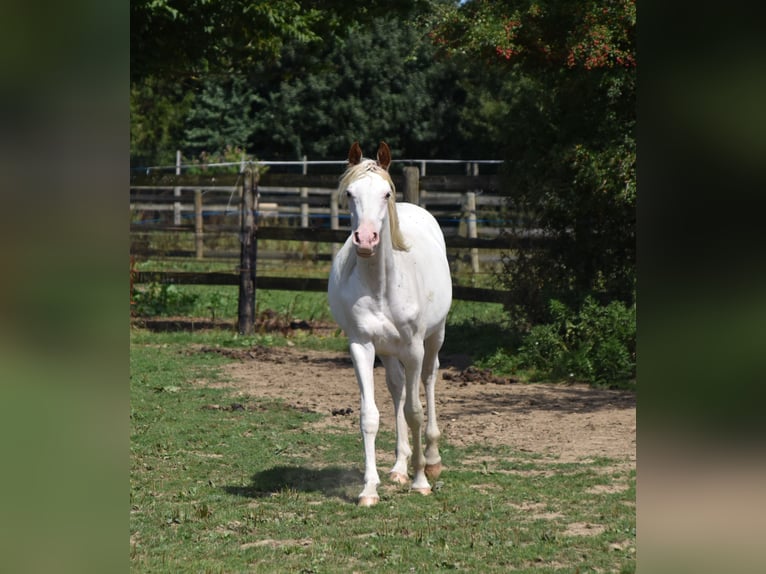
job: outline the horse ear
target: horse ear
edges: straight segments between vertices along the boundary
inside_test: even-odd
[[[391,163],[391,154],[389,146],[383,141],[381,141],[377,154],[377,159],[378,163],[383,169],[388,170]]]
[[[360,163],[362,156],[362,151],[358,142],[359,141],[355,141],[350,148],[348,156],[348,165],[356,165]]]

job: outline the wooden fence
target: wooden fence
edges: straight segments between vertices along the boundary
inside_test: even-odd
[[[243,287],[244,282],[256,283],[256,257],[285,257],[285,253],[257,254],[257,240],[316,242],[334,244],[333,254],[348,236],[348,218],[339,212],[337,193],[338,175],[267,173],[250,180],[247,171],[239,174],[193,175],[158,174],[136,174],[131,177],[130,194],[131,224],[131,255],[139,259],[160,257],[239,260],[239,273],[206,273],[143,271],[135,275],[134,283],[155,282],[185,284],[240,284],[240,331],[248,332],[242,328],[243,314],[252,315],[252,309],[242,309],[243,300],[252,298]],[[495,175],[444,175],[421,176],[417,167],[405,167],[402,174],[392,174],[400,199],[426,207],[440,221],[452,261],[458,250],[469,254],[467,258],[474,273],[485,263],[497,260],[499,253],[530,247],[545,239],[535,235],[520,237],[503,232],[513,219],[523,216],[509,211],[505,199],[498,194],[500,181]],[[327,278],[257,277],[258,288],[309,291],[327,290]],[[455,299],[485,301],[503,301],[504,292],[456,285],[453,289]],[[152,246],[154,236],[161,233],[194,238],[186,248],[158,249]],[[206,246],[206,240],[224,236],[230,239],[239,234],[239,249],[222,250]],[[486,259],[479,255],[479,250],[491,250],[495,253]]]

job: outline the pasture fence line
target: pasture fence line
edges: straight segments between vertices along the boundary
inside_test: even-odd
[[[197,259],[221,256],[206,253],[205,238],[232,231],[240,225],[241,178],[240,174],[194,175],[157,175],[133,175],[130,188],[131,232],[135,234],[164,231],[179,232],[191,231],[184,222],[193,219]],[[499,180],[498,176],[418,176],[416,167],[405,167],[402,174],[393,176],[400,198],[428,209],[439,220],[446,237],[458,235],[474,239],[499,236],[528,216],[510,211],[504,197],[498,195]],[[292,227],[297,223],[302,228],[327,226],[331,229],[342,229],[348,218],[338,210],[336,175],[272,174],[268,172],[260,176],[258,218],[266,225],[283,225]],[[472,268],[475,273],[479,272],[476,252],[471,252]],[[172,224],[167,215],[172,211]]]
[[[236,273],[214,273],[141,271],[134,276],[134,283],[214,284],[227,285],[239,284],[239,331],[246,334],[253,331],[256,288],[314,291],[327,290],[327,280],[287,277],[258,277],[256,271],[259,257],[257,240],[300,241],[304,247],[313,243],[332,243],[332,257],[348,236],[348,216],[340,214],[336,174],[296,174],[260,173],[252,163],[238,174],[132,174],[130,187],[131,231],[131,254],[134,258],[179,257],[199,260],[240,258]],[[508,252],[540,245],[547,239],[539,234],[513,235],[504,230],[508,217],[520,217],[524,214],[507,214],[506,199],[497,193],[500,188],[499,177],[492,175],[440,175],[422,176],[417,166],[405,166],[400,174],[391,175],[402,199],[423,206],[433,213],[442,226],[452,262],[456,260],[455,251],[468,250],[471,271],[478,274],[482,260],[479,250]],[[454,299],[494,302],[504,301],[505,291],[453,286]],[[151,245],[154,234],[193,235],[193,249],[159,249]],[[239,253],[210,249],[204,241],[223,237],[230,238],[239,234]],[[488,214],[496,219],[497,227],[486,226]],[[484,261],[497,261],[498,255],[494,254]]]

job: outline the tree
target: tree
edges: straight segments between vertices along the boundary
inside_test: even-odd
[[[391,13],[404,17],[429,5],[428,0],[369,0],[359,5],[340,0],[317,0],[313,1],[283,0],[262,1],[248,0],[131,0],[131,81],[136,82],[153,75],[169,78],[186,79],[210,73],[245,73],[264,60],[277,61],[286,43],[294,43],[319,45],[331,33],[355,22],[366,21]]]
[[[274,77],[274,82],[253,84],[257,97],[255,129],[249,141],[253,150],[268,150],[271,157],[298,158],[305,154],[315,157],[344,157],[350,141],[358,140],[373,145],[383,137],[398,156],[430,157],[449,154],[453,138],[449,137],[457,115],[450,95],[455,93],[455,72],[448,63],[433,63],[433,46],[415,24],[392,17],[379,17],[366,24],[354,24],[328,40],[321,49],[309,51],[297,49],[283,55],[277,68],[259,77]]]
[[[385,18],[397,18],[410,41],[420,46],[411,51],[424,54],[424,42],[406,24],[435,0],[370,0],[360,5],[338,0],[301,1],[279,0],[274,2],[202,0],[138,0],[131,2],[131,163],[164,163],[181,144],[181,137],[197,151],[221,145],[224,140],[234,138],[236,146],[247,129],[248,149],[272,150],[275,141],[278,155],[293,159],[304,153],[325,154],[333,134],[339,139],[359,130],[358,111],[352,108],[345,120],[350,127],[345,132],[331,106],[334,101],[347,95],[338,79],[345,72],[316,56],[340,49],[345,41],[356,41],[346,33],[351,28],[363,38]],[[398,56],[407,57],[399,46],[397,56],[385,61],[384,54],[389,50],[387,38],[380,38],[383,42],[374,49],[383,70],[393,63],[399,66]],[[411,141],[420,142],[437,129],[420,122]],[[415,111],[421,112],[423,97],[409,88]],[[243,129],[236,129],[231,120],[240,120]],[[397,114],[405,107],[398,103],[393,111]],[[415,67],[424,68],[427,63],[422,59]],[[243,90],[252,92],[256,98],[248,98]],[[382,124],[370,122],[371,129]],[[356,55],[368,59],[368,53]],[[357,59],[345,55],[352,63]]]
[[[245,148],[255,120],[253,106],[257,98],[241,75],[222,79],[218,78],[206,80],[201,93],[197,96],[194,106],[189,109],[185,122],[184,137],[179,143],[186,153],[196,156],[203,152],[220,152],[228,146]]]
[[[477,136],[480,129],[493,136],[505,159],[505,174],[510,201],[519,208],[532,210],[552,241],[547,249],[539,251],[524,250],[507,260],[502,280],[512,290],[509,305],[516,315],[533,323],[547,319],[549,299],[556,297],[576,308],[588,294],[604,301],[614,299],[632,303],[635,291],[635,210],[636,190],[635,167],[635,3],[631,0],[606,0],[584,3],[572,0],[472,0],[459,7],[443,7],[432,22],[431,37],[444,56],[481,70],[471,76],[490,78],[484,85],[478,79],[469,94],[471,102],[480,102],[461,118],[463,129]]]
[[[182,137],[184,122],[194,100],[194,94],[185,91],[182,86],[156,77],[148,77],[143,82],[132,84],[130,96],[131,130],[130,146],[131,163],[137,165],[173,164],[175,160],[175,152]]]
[[[241,0],[218,1],[214,0],[191,0],[184,2],[173,0],[132,0],[131,5],[131,80],[135,82],[152,75],[181,80],[198,77],[205,74],[245,70],[261,59],[277,57],[285,41],[317,42],[320,38],[316,29],[324,19],[322,11],[312,3],[303,3],[290,0],[279,0],[268,2]]]

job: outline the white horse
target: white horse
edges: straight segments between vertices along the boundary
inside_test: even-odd
[[[400,485],[408,482],[408,459],[412,457],[414,475],[411,486],[412,491],[428,494],[432,491],[427,478],[437,479],[441,471],[434,392],[439,367],[438,354],[444,340],[445,324],[452,297],[451,278],[442,231],[432,215],[416,205],[395,202],[395,187],[387,170],[391,162],[390,148],[382,141],[375,160],[363,158],[359,144],[355,142],[350,148],[347,169],[340,179],[340,196],[347,199],[351,217],[351,234],[335,258],[330,275],[328,293],[331,312],[348,337],[351,355],[361,394],[360,422],[365,454],[364,488],[359,496],[359,505],[370,506],[379,502],[377,487],[380,482],[375,459],[375,440],[379,425],[379,412],[374,399],[373,365],[377,354],[385,367],[387,385],[392,396],[396,418],[396,460],[389,477]],[[423,453],[421,434],[424,417],[420,396],[420,380],[425,384],[427,410],[426,447]],[[407,435],[407,425],[412,430],[412,450]]]

